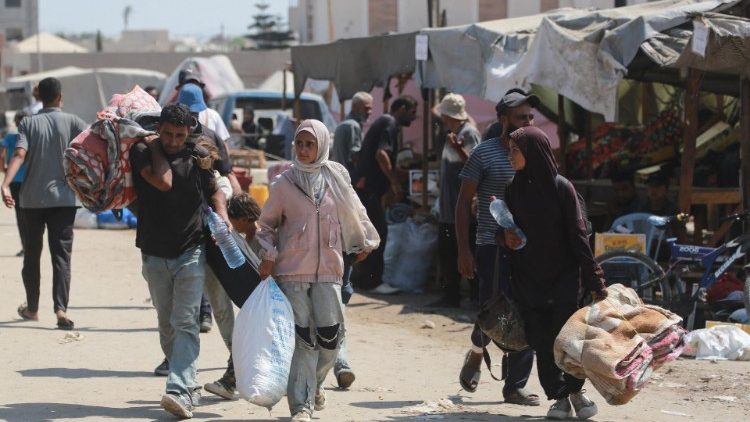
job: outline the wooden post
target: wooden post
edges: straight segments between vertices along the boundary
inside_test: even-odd
[[[741,148],[740,155],[740,183],[741,203],[746,211],[750,208],[750,81],[746,78],[741,78],[741,94],[740,98],[741,104],[740,137]]]
[[[681,161],[681,165],[680,186],[678,200],[678,205],[681,212],[690,213],[696,151],[696,140],[698,133],[699,90],[703,74],[701,70],[690,68],[687,75],[684,117],[683,146],[683,155]]]
[[[423,134],[422,157],[422,193],[421,204],[423,212],[427,212],[428,208],[428,171],[429,167],[428,162],[428,148],[431,131],[431,109],[433,90],[426,89],[427,93],[426,98],[423,94]]]
[[[293,115],[295,120],[294,122],[295,128],[298,126],[301,121],[301,102],[300,98],[298,94],[295,94],[294,103],[294,110]]]
[[[286,109],[286,95],[287,91],[286,74],[287,70],[285,66],[282,70],[282,88],[281,105],[281,109],[284,110]]]
[[[645,126],[649,120],[649,119],[652,114],[651,105],[651,101],[655,95],[654,92],[653,85],[649,82],[640,82],[640,94],[641,116],[641,124]]]
[[[558,93],[558,102],[557,106],[558,110],[558,135],[560,143],[560,156],[561,154],[560,170],[563,175],[567,176],[566,168],[567,168],[566,158],[567,144],[568,139],[567,132],[565,112],[565,97]]]

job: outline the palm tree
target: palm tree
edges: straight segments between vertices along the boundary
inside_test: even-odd
[[[124,9],[123,11],[123,15],[124,29],[127,30],[130,16],[132,12],[132,7],[131,5],[127,5]]]

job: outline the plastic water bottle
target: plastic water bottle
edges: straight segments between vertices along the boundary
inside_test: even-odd
[[[514,222],[512,214],[503,200],[492,196],[491,199],[492,201],[490,205],[490,212],[493,217],[500,226],[507,230],[511,230],[521,239],[521,243],[515,250],[523,249],[527,242],[527,238],[521,229]]]
[[[226,224],[220,216],[209,207],[206,211],[209,228],[217,243],[230,269],[239,268],[245,261],[245,257],[242,253],[239,247],[232,236],[229,232]]]
[[[647,220],[649,224],[655,227],[662,227],[668,225],[669,221],[668,217],[659,216],[653,215],[655,216],[649,216]]]

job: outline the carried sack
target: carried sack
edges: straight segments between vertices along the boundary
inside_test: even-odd
[[[518,352],[529,348],[525,336],[523,320],[521,318],[520,313],[514,303],[502,293],[503,292],[498,290],[493,293],[493,297],[482,306],[476,320],[477,324],[483,333],[496,343],[496,345],[506,352]],[[493,286],[499,286],[499,280],[500,250],[498,249],[495,259],[495,268],[493,278]]]
[[[504,352],[521,352],[529,347],[526,341],[524,329],[524,325],[519,312],[514,303],[500,292],[489,301],[482,307],[477,317],[477,323],[483,333],[496,343]]]
[[[286,393],[292,358],[295,346],[294,314],[291,304],[274,280],[269,277],[260,284],[245,302],[237,316],[233,332],[232,352],[234,363],[237,389],[241,397],[254,404],[271,409]]]

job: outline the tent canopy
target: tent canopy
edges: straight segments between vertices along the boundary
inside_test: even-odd
[[[160,95],[159,101],[162,106],[176,100],[178,93],[176,90],[179,82],[179,74],[181,70],[191,69],[198,74],[205,85],[204,90],[210,98],[238,91],[244,90],[244,85],[228,57],[224,55],[216,55],[209,57],[191,57],[184,60],[175,68],[165,82]]]
[[[45,32],[40,32],[16,43],[14,48],[15,52],[22,53],[85,53],[89,51],[86,48],[55,35]]]
[[[533,84],[554,90],[590,111],[602,114],[609,122],[617,119],[618,85],[628,74],[628,68],[640,53],[643,44],[659,39],[674,46],[680,43],[672,37],[697,15],[724,11],[738,4],[741,0],[664,0],[625,7],[601,10],[563,8],[543,14],[443,28],[425,28],[417,33],[428,36],[430,58],[418,66],[414,56],[415,33],[338,40],[332,44],[292,47],[292,65],[295,78],[295,92],[301,92],[307,77],[333,81],[341,98],[350,98],[356,91],[381,86],[391,76],[416,71],[423,88],[444,88],[457,93],[476,95],[494,101],[512,87],[528,87]],[[740,23],[731,20],[718,26],[719,30],[730,33]],[[669,65],[686,66],[696,60],[686,57]],[[736,69],[742,66],[742,55],[735,55]]]
[[[143,87],[150,85],[161,86],[166,77],[163,73],[149,70],[126,68],[103,68],[91,69],[79,68],[71,66],[49,71],[26,75],[8,79],[6,86],[9,91],[16,90],[24,90],[30,94],[33,84],[47,77],[54,77],[60,80],[63,92],[64,110],[80,117],[87,122],[93,122],[96,118],[96,113],[103,109],[108,103],[112,95],[118,93],[126,93],[132,90],[135,85],[139,85]]]

